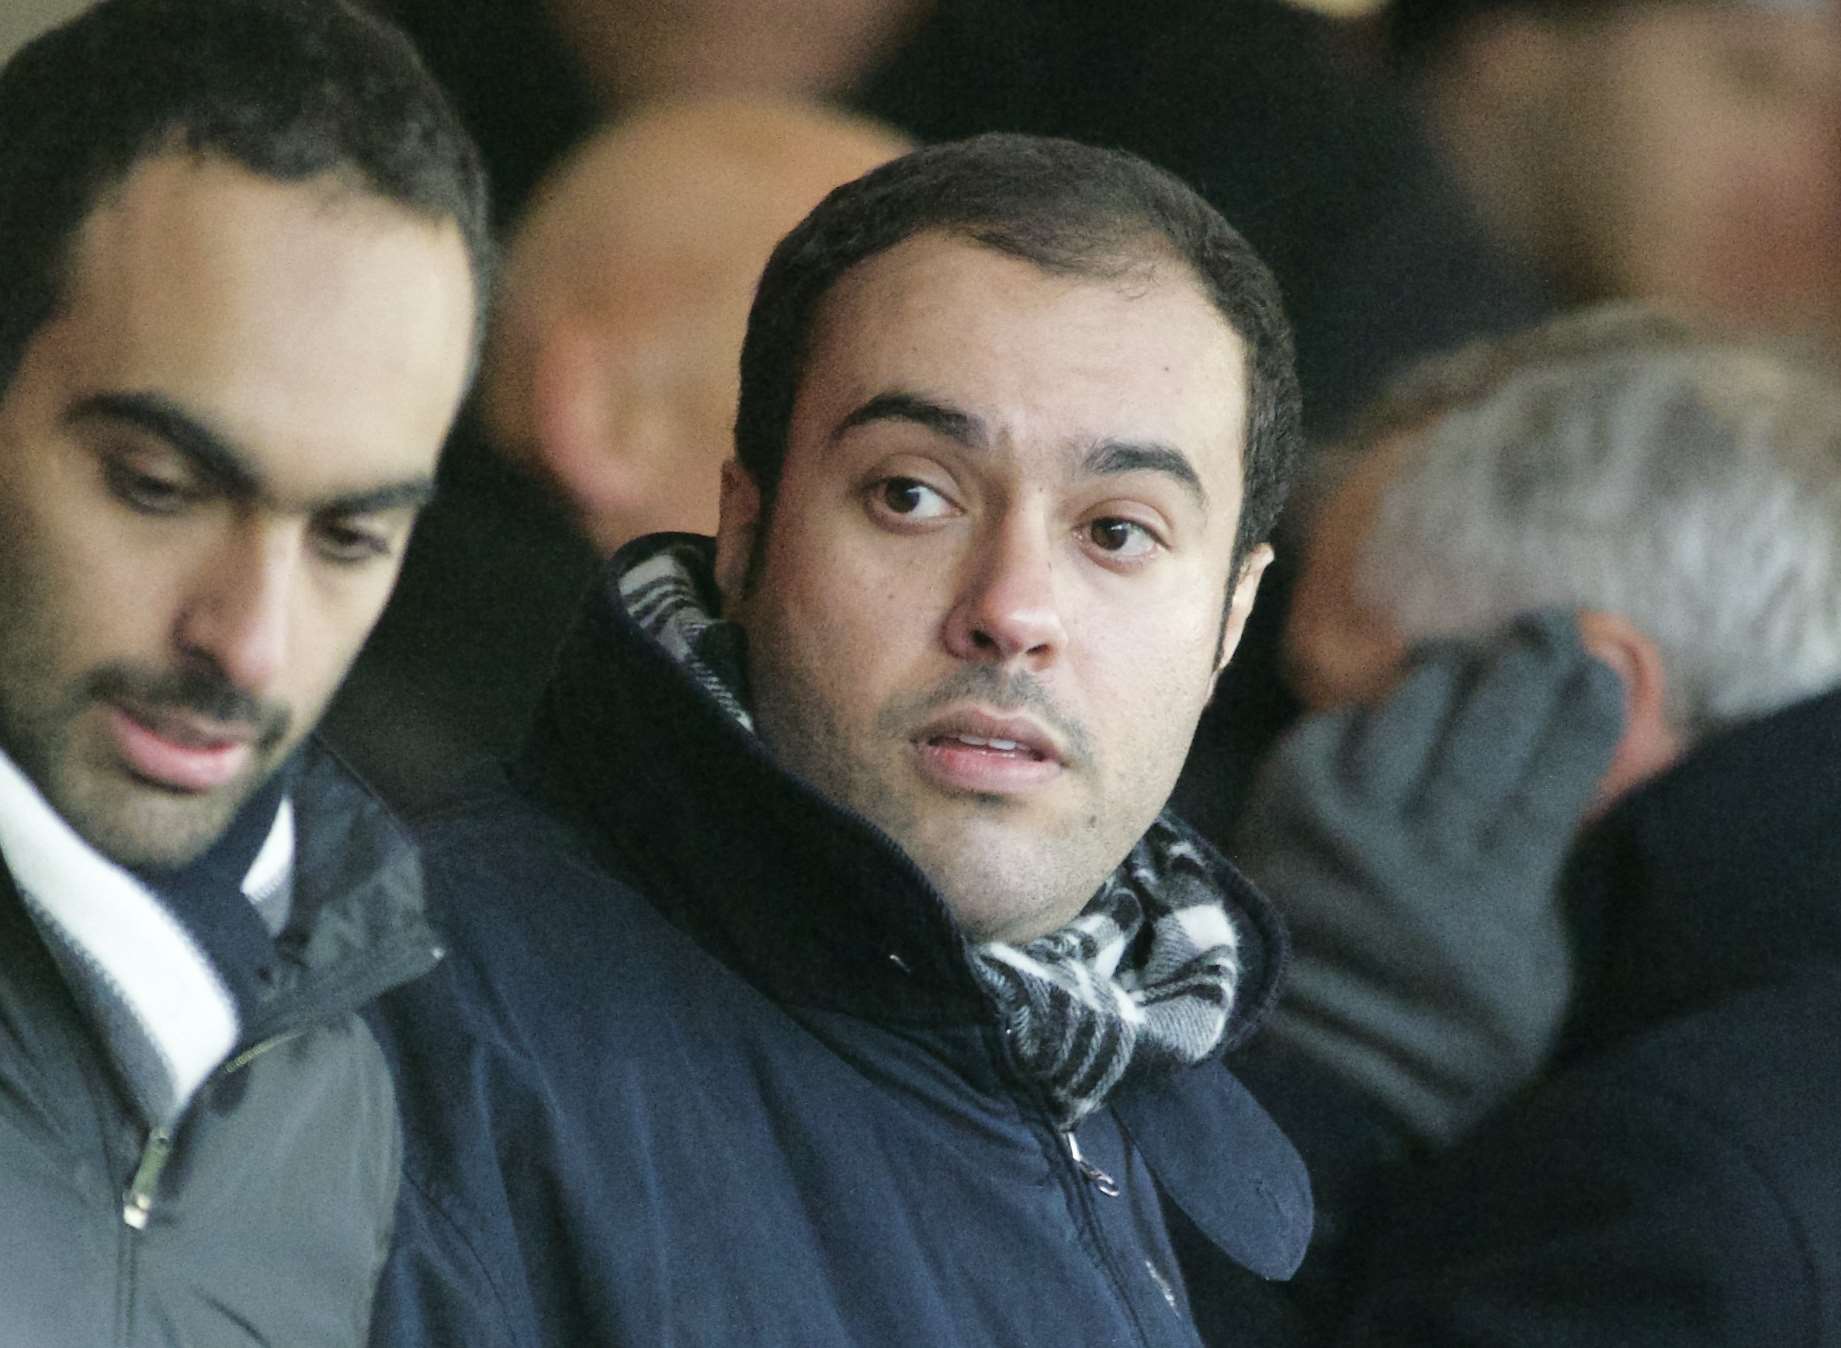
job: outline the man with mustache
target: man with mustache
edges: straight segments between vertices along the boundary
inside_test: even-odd
[[[108,0],[21,50],[0,74],[0,649],[0,1343],[21,1345],[363,1343],[401,1174],[399,1124],[386,1064],[357,1010],[435,962],[413,851],[375,803],[337,764],[303,743],[384,603],[471,369],[490,249],[477,154],[403,36],[342,0]]]
[[[1221,1061],[1264,1015],[1284,952],[1266,903],[1164,806],[1196,724],[1247,620],[1295,447],[1297,408],[1289,336],[1269,274],[1239,236],[1185,186],[1133,157],[1060,141],[996,135],[917,151],[837,189],[778,246],[761,279],[742,351],[736,459],[726,466],[717,538],[654,534],[617,553],[559,669],[511,791],[490,790],[433,826],[429,864],[452,924],[453,959],[384,1005],[411,1115],[404,1230],[378,1317],[380,1342],[827,1345],[1194,1343],[1205,1312],[1246,1343],[1273,1341],[1257,1279],[1288,1276],[1309,1236],[1309,1189],[1295,1152]]]

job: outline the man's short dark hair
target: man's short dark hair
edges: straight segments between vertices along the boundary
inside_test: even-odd
[[[770,505],[778,486],[795,398],[805,373],[817,311],[835,283],[852,267],[918,234],[933,232],[963,238],[1058,274],[1112,278],[1169,254],[1184,262],[1245,346],[1248,385],[1242,511],[1235,542],[1235,571],[1249,549],[1266,538],[1275,523],[1299,453],[1299,400],[1291,334],[1273,277],[1248,244],[1210,205],[1174,176],[1130,154],[1064,140],[1008,134],[991,134],[919,149],[836,189],[776,248],[764,271],[750,314],[741,359],[741,387],[735,436],[737,457]]]
[[[224,160],[266,178],[292,183],[329,175],[433,222],[454,221],[466,244],[476,283],[476,312],[482,325],[493,263],[485,177],[476,147],[404,34],[344,0],[106,0],[21,49],[0,73],[0,390],[7,388],[33,336],[58,311],[73,239],[93,209],[147,157],[171,150]]]

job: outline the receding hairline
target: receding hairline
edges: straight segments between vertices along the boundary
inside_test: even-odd
[[[979,235],[977,225],[939,224],[919,229],[857,260],[837,274],[813,300],[805,348],[797,368],[797,385],[790,391],[795,404],[809,375],[811,357],[829,331],[838,297],[848,286],[859,285],[878,262],[908,248],[931,242],[955,243],[1028,266],[1038,273],[1076,283],[1107,285],[1134,295],[1145,295],[1166,287],[1187,285],[1232,338],[1243,405],[1241,442],[1238,447],[1243,469],[1251,431],[1253,363],[1252,343],[1214,293],[1207,279],[1161,231],[1147,225],[1121,246],[1063,263],[1048,262],[1003,246]]]
[[[1160,231],[1148,227],[1137,236],[1138,244],[1094,256],[1091,265],[1051,265],[980,238],[974,228],[942,224],[918,230],[860,259],[838,274],[813,303],[805,350],[791,398],[796,406],[809,376],[812,357],[830,334],[838,299],[848,286],[862,285],[875,264],[911,246],[942,242],[960,245],[1026,265],[1041,275],[1066,279],[1070,283],[1110,286],[1135,298],[1186,284],[1230,336],[1242,407],[1239,443],[1234,448],[1244,477],[1251,430],[1253,359],[1250,341],[1223,306],[1217,302],[1207,280]]]

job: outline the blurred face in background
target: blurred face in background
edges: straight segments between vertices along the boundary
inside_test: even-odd
[[[1658,3],[1614,5],[1608,12],[1560,24],[1561,57],[1546,95],[1541,166],[1554,264],[1574,292],[1587,299],[1613,295],[1671,299],[1697,312],[1732,322],[1841,334],[1841,22],[1828,7]]]
[[[1393,685],[1408,645],[1386,616],[1362,599],[1358,582],[1362,553],[1384,490],[1397,465],[1397,449],[1407,432],[1383,438],[1365,453],[1319,504],[1311,516],[1282,640],[1282,657],[1286,678],[1301,701],[1311,710],[1378,701]]]

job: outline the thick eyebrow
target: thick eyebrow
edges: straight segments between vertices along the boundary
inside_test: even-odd
[[[1090,448],[1083,464],[1084,472],[1094,475],[1110,475],[1146,471],[1162,474],[1180,483],[1203,511],[1207,509],[1208,497],[1200,478],[1189,458],[1178,449],[1162,443],[1104,440]]]
[[[436,496],[436,485],[433,477],[419,476],[410,479],[325,499],[313,505],[310,513],[324,515],[370,515],[405,509],[422,509]]]
[[[880,421],[901,421],[917,424],[967,447],[981,451],[989,447],[989,433],[981,417],[919,394],[896,390],[875,395],[843,418],[832,435],[833,442],[859,426]],[[1207,493],[1190,459],[1178,449],[1162,443],[1109,440],[1098,441],[1083,458],[1082,471],[1090,475],[1113,475],[1144,471],[1163,474],[1180,483],[1204,511],[1208,505]]]
[[[68,409],[64,419],[71,423],[98,421],[122,423],[160,439],[188,460],[193,469],[227,494],[245,498],[260,497],[264,488],[260,473],[233,444],[169,399],[152,393],[98,393],[81,398]]]
[[[890,391],[872,397],[841,420],[830,437],[834,443],[852,430],[869,423],[884,421],[898,421],[916,424],[970,448],[988,449],[989,438],[983,421],[975,415],[926,397],[903,391]]]
[[[160,439],[185,458],[193,469],[225,494],[243,500],[273,500],[261,472],[236,445],[170,399],[155,393],[96,393],[77,400],[65,413],[65,422],[105,421],[125,424]],[[436,493],[433,477],[421,476],[308,502],[302,508],[306,514],[365,515],[426,505]]]

